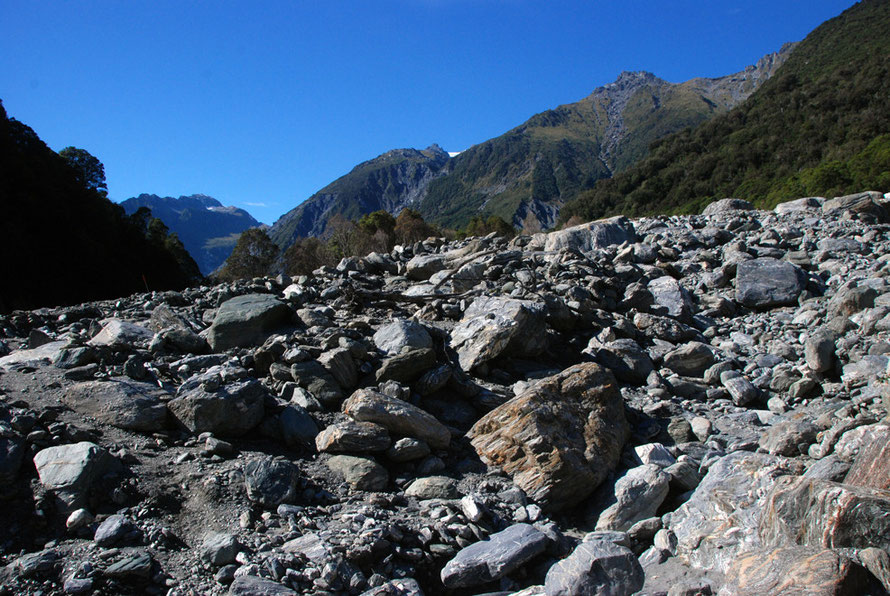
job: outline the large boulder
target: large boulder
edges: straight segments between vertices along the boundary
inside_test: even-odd
[[[669,492],[670,476],[656,464],[645,464],[631,469],[615,482],[614,502],[601,513],[596,526],[596,530],[608,530],[627,531],[634,523],[654,516]]]
[[[41,484],[47,489],[55,493],[62,503],[65,509],[76,509],[87,504],[87,498],[90,489],[96,481],[109,474],[121,470],[120,462],[105,449],[93,443],[85,442],[48,447],[38,452],[34,457],[34,462]]]
[[[834,198],[826,201],[822,205],[822,212],[827,215],[853,215],[866,218],[881,223],[885,223],[890,220],[886,209],[883,204],[883,196],[878,192],[872,190]]]
[[[126,378],[117,378],[106,381],[89,381],[75,384],[67,388],[62,396],[63,403],[80,414],[90,416],[100,421],[122,429],[150,432],[160,430],[166,426],[167,418],[167,407],[165,401],[170,398],[169,394],[155,385],[133,381]]]
[[[449,445],[451,437],[450,431],[431,414],[405,401],[368,389],[360,389],[342,404],[342,411],[354,420],[361,422],[372,422],[385,428],[392,434],[420,439],[436,449],[445,448]]]
[[[212,324],[206,332],[206,339],[215,353],[235,347],[249,346],[262,342],[271,331],[287,323],[293,315],[291,308],[274,296],[267,294],[248,294],[225,301],[219,308]]]
[[[329,426],[319,433],[315,438],[316,449],[320,452],[349,452],[358,453],[387,451],[391,444],[391,440],[388,431],[382,426],[369,422],[357,422],[353,420],[347,420]]]
[[[127,349],[144,348],[148,346],[154,335],[150,330],[140,325],[118,319],[109,319],[97,334],[87,343],[92,346],[103,346],[120,349]]]
[[[761,546],[757,529],[766,494],[781,476],[802,473],[803,467],[799,462],[765,454],[738,451],[725,456],[714,463],[688,501],[672,513],[669,526],[678,539],[678,557],[686,564],[702,569],[713,569],[724,574],[738,554]]]
[[[414,349],[433,347],[433,342],[429,333],[424,326],[415,321],[402,319],[398,319],[379,328],[372,337],[376,347],[388,355],[397,355],[406,347]]]
[[[533,526],[521,523],[515,524],[500,532],[491,535],[488,540],[477,542],[464,548],[444,566],[441,572],[441,579],[446,588],[472,587],[487,583],[504,577],[546,550],[549,540],[547,536]]]
[[[497,297],[487,297],[483,296],[476,299],[466,311],[461,321],[451,332],[451,347],[457,351],[459,363],[463,370],[469,371],[481,364],[501,355],[509,356],[532,357],[540,354],[546,346],[546,305],[540,302]]]
[[[692,309],[692,301],[687,290],[681,286],[677,280],[669,276],[662,276],[648,281],[647,287],[653,298],[656,306],[661,309],[669,316],[680,319],[686,319],[691,315]]]
[[[571,367],[533,385],[523,393],[488,413],[475,424],[468,435],[480,458],[487,464],[499,467],[513,477],[513,481],[537,502],[551,510],[557,510],[576,505],[589,496],[615,467],[630,430],[624,414],[624,405],[613,374],[596,363],[586,363]]]
[[[711,216],[722,213],[726,213],[736,211],[749,211],[754,209],[754,206],[748,201],[742,199],[732,198],[725,198],[709,203],[702,212],[702,215]]]
[[[390,480],[387,470],[381,465],[372,459],[347,455],[336,455],[327,460],[327,467],[333,472],[343,477],[345,482],[354,489],[368,491],[379,491],[384,489]]]
[[[632,243],[637,241],[635,229],[630,220],[623,216],[591,222],[549,233],[545,236],[544,251],[553,251],[565,249],[587,252],[626,242]]]
[[[806,283],[806,278],[802,269],[792,263],[769,257],[763,257],[740,262],[737,267],[736,286],[736,301],[749,308],[762,309],[778,306],[795,304],[804,288]]]
[[[248,376],[247,371],[238,367],[216,366],[187,380],[177,391],[176,398],[168,403],[168,408],[173,416],[187,429],[195,433],[210,432],[214,434],[235,436],[242,435],[256,426],[264,417],[264,401],[267,392],[260,382]]]
[[[845,484],[886,490],[890,490],[890,426],[880,425],[873,428],[863,440],[862,446],[844,480]]]
[[[591,594],[607,594],[615,596],[628,596],[642,589],[644,582],[644,571],[636,556],[628,548],[603,539],[586,539],[566,558],[553,566],[547,573],[545,583],[545,596],[583,596]]]

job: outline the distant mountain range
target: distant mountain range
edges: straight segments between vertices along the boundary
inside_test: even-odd
[[[298,237],[322,235],[329,218],[337,213],[353,219],[380,208],[396,214],[407,206],[418,209],[427,220],[450,227],[463,227],[473,215],[499,215],[519,228],[528,220],[548,228],[556,222],[561,206],[601,180],[623,170],[646,155],[651,142],[672,133],[697,125],[740,104],[779,68],[795,46],[789,43],[778,52],[768,55],[739,73],[714,79],[697,78],[680,84],[669,83],[648,72],[623,72],[615,82],[598,88],[586,99],[535,115],[525,123],[500,136],[470,148],[452,157],[436,145],[422,151],[403,149],[391,151],[358,166],[281,217],[271,228],[271,236],[282,248]]]
[[[128,199],[120,203],[128,215],[134,213],[141,207],[146,207],[172,231],[177,234],[185,247],[197,263],[202,274],[206,275],[216,270],[230,255],[242,231],[262,225],[245,210],[229,206],[224,206],[215,198],[201,194],[182,196],[178,198],[157,196],[152,194],[142,194],[137,197]]]

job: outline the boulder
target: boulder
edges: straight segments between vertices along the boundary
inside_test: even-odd
[[[356,385],[358,381],[358,370],[354,360],[348,349],[344,348],[336,348],[325,352],[320,355],[317,360],[331,375],[342,389],[347,390],[352,390]]]
[[[461,497],[458,488],[458,482],[451,478],[443,476],[432,476],[417,479],[409,485],[405,491],[405,495],[416,498],[420,500],[429,499],[455,499]]]
[[[532,357],[540,354],[546,346],[546,306],[540,302],[497,297],[487,297],[483,296],[476,299],[466,311],[460,323],[452,330],[450,345],[458,354],[458,360],[462,370],[469,371],[481,364],[501,355],[523,357]]]
[[[708,216],[735,211],[749,211],[754,209],[753,204],[746,200],[734,198],[725,198],[709,203],[702,212],[702,215]]]
[[[890,426],[880,425],[873,428],[864,439],[859,452],[844,479],[844,483],[856,486],[867,487],[885,490],[890,490]]]
[[[809,596],[824,596],[874,594],[883,593],[883,589],[873,576],[846,556],[833,550],[816,547],[787,546],[771,549],[761,549],[740,554],[730,565],[720,594],[728,596],[749,596],[759,594],[805,594]]]
[[[343,397],[343,391],[336,379],[318,360],[309,360],[292,364],[290,370],[291,375],[295,382],[310,392],[312,396],[328,407],[333,407],[339,404]]]
[[[766,494],[781,476],[801,473],[804,467],[796,461],[765,454],[738,451],[723,457],[713,463],[704,478],[688,500],[672,513],[668,527],[678,538],[678,557],[686,564],[702,569],[713,569],[724,574],[738,554],[760,546],[760,538],[757,529]]]
[[[376,347],[388,355],[397,355],[406,347],[414,349],[433,347],[433,341],[425,327],[416,321],[399,319],[378,328],[373,337],[373,341]]]
[[[713,350],[706,344],[699,342],[689,342],[665,354],[663,360],[663,365],[680,375],[692,377],[701,377],[706,369],[707,369],[715,362],[715,356]]]
[[[375,452],[381,452],[386,450],[390,447],[391,441],[388,431],[382,426],[369,422],[359,422],[352,420],[346,420],[327,427],[315,437],[315,444],[318,451],[335,453],[340,452],[352,452],[356,453]]]
[[[187,380],[178,390],[175,398],[167,404],[169,410],[179,423],[193,433],[210,432],[214,434],[234,436],[242,435],[259,424],[264,415],[264,401],[267,393],[261,382],[249,377],[244,369],[229,369],[222,367],[213,367],[206,371]],[[229,375],[235,376],[231,381]]]
[[[229,588],[228,595],[231,596],[297,596],[299,593],[279,583],[272,580],[250,575],[242,575],[235,578]]]
[[[569,556],[551,567],[546,576],[545,585],[545,596],[585,596],[593,594],[620,596],[628,596],[641,590],[644,583],[644,571],[637,558],[630,549],[606,540],[584,540]]]
[[[154,384],[137,382],[124,378],[115,378],[105,381],[90,381],[74,384],[64,391],[62,399],[64,404],[80,414],[93,417],[99,421],[123,429],[151,432],[163,429],[167,422],[167,406],[165,402],[171,395]]]
[[[623,216],[586,223],[546,234],[544,245],[544,251],[555,251],[565,249],[586,252],[597,250],[612,245],[621,244],[626,242],[633,243],[637,241],[635,229],[630,220]]]
[[[296,494],[299,473],[297,468],[289,462],[268,456],[248,460],[244,467],[244,475],[246,492],[249,499],[264,506],[273,508],[283,503],[291,502]]]
[[[806,278],[804,273],[797,265],[770,257],[762,257],[741,262],[737,265],[736,286],[736,301],[745,306],[754,309],[765,309],[777,306],[796,304],[798,298],[806,285]]]
[[[101,446],[85,441],[77,443],[48,447],[38,452],[34,457],[34,462],[41,484],[47,489],[54,492],[68,511],[86,506],[89,491],[95,482],[108,474],[117,472],[121,469],[120,462]]]
[[[111,319],[106,322],[101,330],[87,343],[91,346],[104,346],[119,349],[147,348],[152,339],[154,334],[148,329],[140,325],[118,319]]]
[[[890,219],[883,204],[883,196],[877,191],[867,191],[838,197],[825,201],[822,205],[823,214],[831,216],[853,215],[863,217],[881,223],[887,223]]]
[[[556,375],[540,381],[521,394],[488,413],[473,426],[468,435],[474,448],[486,464],[498,467],[513,477],[513,481],[538,503],[553,511],[576,505],[589,496],[614,468],[630,431],[624,413],[624,405],[613,374],[596,363],[586,363],[571,367]]]
[[[293,313],[288,305],[269,294],[248,294],[230,299],[222,303],[216,313],[213,323],[206,332],[206,339],[214,352],[220,352],[231,348],[255,345],[264,341],[270,332],[290,321]]]
[[[692,304],[688,291],[683,288],[677,280],[669,276],[662,276],[649,281],[647,287],[653,298],[656,306],[663,310],[662,314],[679,319],[688,319],[692,312]]]
[[[293,447],[301,445],[313,445],[318,434],[318,428],[312,416],[303,408],[296,404],[290,404],[282,410],[279,416],[281,426],[282,436],[286,445]]]
[[[595,344],[593,339],[586,351],[590,353],[597,362],[612,371],[618,380],[624,382],[636,385],[644,384],[654,369],[654,364],[646,351],[641,348],[637,342],[631,339],[623,338],[600,345]]]
[[[645,464],[631,469],[623,476],[616,481],[614,489],[614,502],[600,514],[596,526],[597,530],[627,531],[634,523],[654,516],[669,492],[670,476],[655,464]]]
[[[360,389],[342,404],[342,411],[355,420],[361,422],[372,422],[386,428],[391,434],[416,438],[424,441],[435,449],[447,448],[450,442],[451,435],[448,429],[429,413],[405,401],[368,389]]]
[[[417,281],[423,281],[427,280],[434,274],[441,271],[447,267],[447,259],[445,255],[437,254],[424,254],[417,255],[410,259],[406,265],[406,275],[411,279]]]
[[[412,383],[437,364],[434,350],[430,348],[420,348],[418,349],[408,349],[396,355],[390,356],[384,359],[376,373],[375,377],[378,383],[391,380],[407,384]]]
[[[464,548],[442,568],[440,577],[445,587],[449,589],[482,585],[506,576],[545,551],[550,539],[542,532],[531,525],[520,523],[511,526],[504,530],[491,535],[488,540],[477,542]]]
[[[807,452],[807,448],[814,442],[820,429],[808,419],[793,418],[779,421],[762,434],[758,445],[769,454],[793,457]]]
[[[335,473],[341,475],[349,486],[356,490],[371,491],[379,491],[384,489],[389,482],[389,475],[385,468],[373,460],[368,458],[345,455],[337,455],[330,458],[327,462],[328,468]]]

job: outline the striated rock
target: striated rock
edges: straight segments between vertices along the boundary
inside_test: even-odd
[[[862,446],[851,467],[843,480],[845,484],[886,490],[890,490],[890,426],[880,425],[873,428],[863,440]]]
[[[781,421],[769,428],[761,437],[759,441],[760,447],[769,453],[775,455],[794,456],[806,453],[806,449],[814,442],[820,429],[809,420],[793,418]]]
[[[644,571],[637,558],[630,549],[606,540],[584,540],[569,556],[551,567],[546,576],[545,591],[546,596],[583,596],[591,594],[607,594],[617,596],[628,596],[642,589],[644,582]]]
[[[881,193],[869,191],[837,197],[826,201],[821,205],[823,214],[831,216],[854,215],[869,218],[880,223],[885,223],[890,219],[883,204]]]
[[[341,387],[333,375],[319,362],[314,360],[292,364],[290,370],[291,375],[295,382],[310,392],[312,396],[328,407],[337,406],[343,398],[343,393]]]
[[[63,395],[63,403],[77,412],[118,428],[149,432],[163,429],[167,423],[167,406],[165,401],[171,397],[169,393],[152,384],[136,382],[125,378],[117,378],[106,381],[89,381],[73,385],[67,388]]]
[[[750,596],[754,594],[804,594],[816,596],[875,594],[882,592],[882,588],[867,571],[839,552],[822,548],[789,546],[780,548],[758,550],[741,554],[730,566],[726,575],[726,581],[720,593],[729,596]]]
[[[277,582],[251,575],[243,575],[235,578],[229,588],[228,595],[233,596],[297,596],[297,592]]]
[[[691,314],[692,310],[691,299],[687,291],[681,286],[677,280],[669,276],[662,276],[648,282],[647,287],[654,299],[656,305],[665,311],[659,314],[667,314],[668,316],[680,319],[687,319]]]
[[[778,479],[768,494],[759,523],[759,534],[764,545],[776,547],[791,544],[831,548],[850,547],[864,548],[872,546],[885,549],[890,548],[890,493],[882,490],[841,484],[804,477],[786,477]]]
[[[501,355],[508,355],[525,357],[538,355],[546,346],[546,306],[539,302],[493,297],[480,297],[475,300],[465,313],[460,323],[452,330],[450,344],[457,352],[460,365],[463,370],[470,371],[477,366]]]
[[[500,532],[491,535],[488,540],[475,543],[459,551],[456,556],[447,563],[441,572],[441,579],[446,588],[472,587],[487,583],[506,576],[544,551],[549,541],[546,535],[533,526],[526,524],[515,524]]]
[[[678,558],[694,567],[725,572],[739,553],[760,546],[760,539],[757,529],[766,492],[784,475],[801,473],[803,466],[795,461],[760,453],[733,452],[714,463],[688,501],[672,513],[668,528],[678,537]]]
[[[266,507],[274,508],[281,504],[291,502],[296,493],[298,477],[298,470],[294,465],[286,461],[267,456],[249,460],[244,466],[244,476],[246,492],[249,499]]]
[[[805,285],[805,277],[803,272],[799,267],[788,262],[769,257],[763,257],[742,262],[737,266],[736,285],[736,300],[747,308],[762,309],[785,305],[795,304]]]
[[[215,353],[232,348],[254,345],[263,341],[271,331],[287,323],[292,318],[292,311],[285,303],[268,294],[249,294],[230,299],[220,305],[212,324],[206,333],[206,339]]]
[[[318,452],[353,452],[357,453],[386,451],[390,446],[391,440],[388,431],[382,426],[369,422],[357,422],[353,420],[348,420],[331,425],[326,428],[315,437],[315,444]]]
[[[706,369],[707,369],[715,362],[715,357],[712,349],[706,344],[699,342],[689,342],[665,354],[663,360],[664,366],[683,376],[697,377],[701,377]]]
[[[392,380],[402,383],[410,383],[416,380],[436,364],[435,353],[431,348],[422,348],[420,349],[410,349],[399,354],[384,359],[376,373],[376,379],[378,383]]]
[[[343,403],[342,411],[355,420],[361,422],[372,422],[385,428],[393,434],[416,438],[424,441],[434,448],[446,448],[450,442],[451,436],[447,428],[434,417],[423,410],[399,399],[368,389],[360,389]]]
[[[597,364],[589,363],[574,366],[535,384],[525,392],[487,414],[476,423],[467,435],[483,462],[497,466],[513,477],[513,481],[538,503],[553,511],[576,505],[591,494],[616,465],[629,430],[624,414],[624,407],[614,376]]]
[[[317,361],[331,374],[339,386],[345,390],[352,390],[358,382],[358,371],[349,350],[345,348],[336,348],[320,354]]]

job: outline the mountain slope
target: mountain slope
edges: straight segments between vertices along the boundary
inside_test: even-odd
[[[776,74],[743,104],[695,129],[662,139],[644,161],[611,179],[599,182],[594,189],[567,205],[562,216],[579,215],[587,220],[618,212],[635,215],[676,210],[694,212],[713,199],[731,196],[747,199],[766,207],[793,197],[819,195],[833,196],[868,188],[890,190],[890,44],[884,32],[890,29],[890,4],[884,0],[864,0],[838,16],[822,24],[803,40]]]
[[[380,210],[396,214],[406,207],[414,205],[424,194],[430,181],[443,174],[450,157],[439,146],[433,145],[422,151],[411,149],[399,149],[390,151],[357,166],[350,172],[325,187],[301,204],[285,214],[275,222],[270,231],[270,237],[282,248],[290,245],[295,238],[322,235],[325,231],[328,219],[337,213],[349,219],[356,219],[365,214]]]
[[[153,242],[146,238],[145,231],[124,215],[123,210],[96,191],[89,189],[78,181],[76,173],[60,156],[44,144],[33,130],[8,116],[0,102],[0,234],[4,249],[0,264],[0,312],[40,306],[68,304],[135,293],[149,288],[155,290],[182,288],[199,276],[197,267],[173,237],[158,237]]]
[[[198,194],[176,198],[170,197],[161,197],[151,194],[142,194],[119,203],[128,214],[132,214],[142,207],[150,208],[153,216],[159,218],[171,231],[176,233],[197,263],[202,273],[206,275],[217,269],[230,255],[239,234],[247,229],[262,225],[245,210],[233,207],[225,207],[217,200],[209,196]]]
[[[522,125],[500,136],[473,147],[455,157],[450,166],[448,175],[432,182],[419,210],[429,219],[448,226],[459,226],[479,212],[496,214],[518,226],[531,213],[545,228],[554,224],[560,205],[601,180],[621,171],[644,156],[651,142],[673,132],[695,126],[719,113],[724,113],[747,97],[775,72],[791,52],[794,44],[787,44],[780,52],[768,55],[742,72],[716,79],[698,78],[678,84],[670,83],[645,72],[623,72],[615,82],[599,88],[583,100],[538,114]]]

